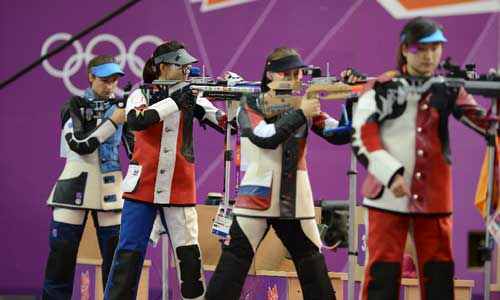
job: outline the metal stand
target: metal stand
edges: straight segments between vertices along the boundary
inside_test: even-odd
[[[168,235],[166,232],[162,234],[162,300],[169,300],[168,289],[168,283],[169,277],[168,273],[169,267],[169,240]]]
[[[354,293],[355,277],[358,253],[357,248],[357,235],[358,231],[357,229],[356,214],[357,194],[356,190],[357,182],[357,172],[356,168],[357,164],[357,160],[354,153],[351,151],[351,161],[350,168],[348,172],[349,180],[349,226],[348,235],[349,235],[348,246],[348,300],[354,300]],[[353,103],[352,111],[352,115],[354,115],[355,103]]]
[[[355,155],[351,152],[351,161],[350,170],[348,171],[349,181],[349,229],[348,236],[349,234],[348,249],[348,300],[354,300],[354,291],[355,277],[357,261],[358,254],[356,241],[357,239],[356,216],[356,188],[357,176],[356,165],[357,161]]]
[[[224,177],[224,194],[223,203],[225,208],[229,207],[230,193],[230,174],[231,162],[233,159],[233,153],[231,149],[231,131],[230,118],[229,114],[231,111],[232,100],[226,100],[226,112],[227,116],[226,133],[225,140],[226,148],[224,154],[225,167],[224,172],[225,172]]]
[[[496,137],[499,123],[493,120],[489,127],[487,140],[488,142],[488,153],[489,157],[488,166],[488,175],[486,213],[486,226],[484,250],[485,259],[484,266],[484,300],[490,300],[491,263],[491,255],[494,245],[492,237],[489,233],[487,228],[491,218],[490,213],[493,195],[494,179],[494,174],[496,150]],[[498,116],[498,109],[499,111],[498,103],[500,99],[496,99],[492,98],[492,116]]]
[[[349,199],[346,201],[322,201],[321,205],[322,209],[344,210],[348,210],[348,294],[348,300],[354,300],[354,289],[357,266],[358,249],[357,242],[357,236],[358,232],[356,218],[357,196],[356,185],[357,187],[357,159],[354,153],[352,151],[351,154],[350,167],[347,173],[349,180]],[[356,102],[352,100],[352,109],[351,120],[354,111]],[[345,120],[349,120],[346,110],[344,108],[344,116]],[[331,249],[339,245],[338,244],[330,248]]]
[[[496,139],[499,123],[498,125],[500,94],[500,69],[496,72],[490,72],[485,78],[485,80],[473,81],[464,81],[463,85],[468,93],[473,94],[478,94],[490,98],[492,102],[491,109],[491,115],[489,127],[487,133],[487,146],[489,158],[488,163],[487,190],[486,206],[485,210],[486,220],[485,241],[482,250],[484,257],[484,300],[490,300],[491,262],[491,255],[494,244],[492,237],[488,231],[488,225],[490,221],[490,214],[493,197],[495,160],[496,152]]]

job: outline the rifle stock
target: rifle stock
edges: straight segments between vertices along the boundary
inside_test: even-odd
[[[349,85],[341,82],[315,83],[310,84],[303,95],[293,95],[299,93],[302,87],[302,83],[299,81],[274,81],[267,84],[272,91],[264,96],[263,107],[264,115],[268,118],[278,116],[291,109],[296,109],[300,108],[303,99],[308,99],[317,98],[320,100],[341,100],[358,97],[364,90],[363,85]]]

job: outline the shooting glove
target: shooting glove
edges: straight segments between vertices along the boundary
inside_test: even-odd
[[[170,97],[175,101],[180,110],[193,110],[194,107],[196,103],[196,97],[193,93],[189,86],[187,86],[183,88],[174,92]]]
[[[153,92],[149,100],[149,105],[152,105],[160,101],[169,97],[169,93],[167,89],[161,89]]]
[[[346,70],[350,71],[350,74],[343,77],[344,84],[345,83],[353,85],[357,83],[349,83],[348,80],[351,75],[358,78],[361,81],[363,81],[367,79],[367,75],[351,67],[348,67]]]
[[[236,134],[238,129],[237,125],[236,118],[234,118],[230,121],[228,122],[227,115],[225,114],[221,115],[217,114],[218,125],[225,130],[227,129],[228,123],[231,129],[231,134]],[[219,110],[218,114],[220,112]]]

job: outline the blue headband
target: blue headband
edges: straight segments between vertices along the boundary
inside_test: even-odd
[[[443,30],[437,29],[436,31],[429,35],[422,38],[417,41],[417,43],[424,43],[443,42],[447,42],[447,40],[444,35],[442,31]],[[401,41],[404,42],[406,38],[406,34],[404,32],[401,36]]]
[[[121,69],[119,65],[115,63],[106,63],[108,64],[104,64],[97,66],[91,68],[91,74],[97,77],[106,77],[110,76],[114,74],[117,74],[124,77],[124,73]]]

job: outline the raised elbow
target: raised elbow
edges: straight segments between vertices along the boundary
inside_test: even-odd
[[[138,113],[134,110],[129,112],[127,116],[127,124],[131,130],[135,131],[139,131],[144,130],[154,124],[158,123],[160,120],[159,114],[153,110],[149,110],[141,111]]]
[[[93,153],[98,147],[100,144],[98,139],[94,137],[89,138],[84,140],[76,140],[72,134],[68,133],[65,137],[66,140],[70,149],[80,155],[84,155]]]

